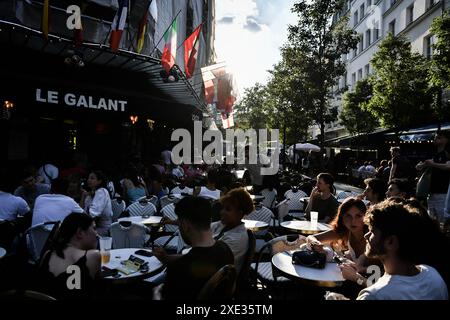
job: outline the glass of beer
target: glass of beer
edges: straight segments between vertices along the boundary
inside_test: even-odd
[[[100,237],[99,241],[100,245],[100,249],[102,264],[106,264],[109,263],[110,259],[110,252],[112,244],[112,237]]]

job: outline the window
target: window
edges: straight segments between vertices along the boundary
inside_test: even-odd
[[[356,73],[352,73],[352,85],[355,85],[356,81]]]
[[[408,25],[414,21],[414,2],[413,4],[408,7],[407,6],[406,13],[406,24]]]
[[[366,47],[367,49],[370,45],[371,43],[371,31],[370,29],[366,31]]]
[[[358,49],[360,54],[362,52],[364,48],[363,49],[364,41],[364,37],[365,36],[361,35],[360,40],[358,46],[359,48]]]
[[[392,33],[394,36],[395,34],[395,19],[389,23],[388,31]]]
[[[424,38],[424,54],[426,58],[431,58],[433,54],[433,50],[432,45],[433,45],[435,41],[435,37],[432,35],[430,35]]]
[[[371,0],[367,0],[366,3],[366,7],[368,8],[372,5],[372,1]]]
[[[363,19],[365,15],[365,7],[364,2],[360,7],[360,20],[364,20]]]
[[[371,65],[367,64],[364,69],[365,71],[365,76],[367,77],[369,75],[370,71],[370,66]]]
[[[358,11],[355,11],[353,16],[354,18],[354,26],[355,26],[357,25],[359,20],[358,19]]]
[[[343,88],[346,89],[347,85],[347,73],[345,73],[343,77]]]
[[[396,0],[390,0],[390,5],[391,3],[390,7],[391,7],[398,1]]]
[[[378,29],[378,25],[375,30],[374,28],[374,41],[378,40],[379,38],[379,32],[380,30]]]
[[[427,10],[431,8],[436,2],[435,0],[426,0],[426,8]]]
[[[358,49],[356,47],[353,51],[353,57],[356,57],[358,53]]]
[[[363,76],[363,71],[364,70],[360,69],[358,71],[358,80],[361,80]]]

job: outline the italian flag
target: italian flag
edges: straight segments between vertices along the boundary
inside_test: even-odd
[[[169,74],[171,69],[175,63],[176,58],[177,44],[177,22],[178,16],[172,23],[172,24],[169,28],[164,35],[165,44],[162,56],[161,63],[167,74]]]

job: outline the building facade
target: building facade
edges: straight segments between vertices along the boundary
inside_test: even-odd
[[[376,52],[381,41],[391,32],[395,35],[404,35],[410,40],[412,49],[429,58],[432,54],[431,46],[434,42],[434,37],[430,32],[430,27],[433,19],[441,15],[443,11],[449,8],[450,1],[446,0],[353,0],[347,2],[343,12],[333,17],[334,22],[344,15],[349,18],[348,24],[350,28],[357,32],[360,38],[357,48],[342,57],[347,64],[346,73],[339,81],[333,90],[336,92],[340,89],[347,87],[350,91],[358,80],[365,78],[373,71],[370,61]],[[338,119],[332,123],[327,125],[325,130],[326,140],[334,139],[349,135]],[[333,108],[337,106],[339,113],[342,109],[342,94],[336,93],[330,104]],[[311,127],[309,134],[313,139],[321,132],[315,127]]]

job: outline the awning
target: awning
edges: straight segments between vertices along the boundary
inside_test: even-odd
[[[80,49],[83,55],[83,61],[87,64],[103,66],[124,70],[144,75],[149,87],[156,88],[155,92],[159,93],[159,98],[167,99],[180,104],[190,105],[205,113],[208,113],[206,105],[198,95],[191,84],[185,77],[183,73],[179,70],[180,78],[179,82],[167,83],[163,82],[160,75],[161,67],[160,60],[152,57],[125,50],[120,50],[116,53],[110,51],[108,45],[93,43],[83,43]],[[68,51],[74,49],[72,40],[49,34],[49,42],[44,39],[41,31],[10,22],[6,21],[0,20],[0,44],[21,47],[30,49],[58,57],[63,61],[68,55]]]

